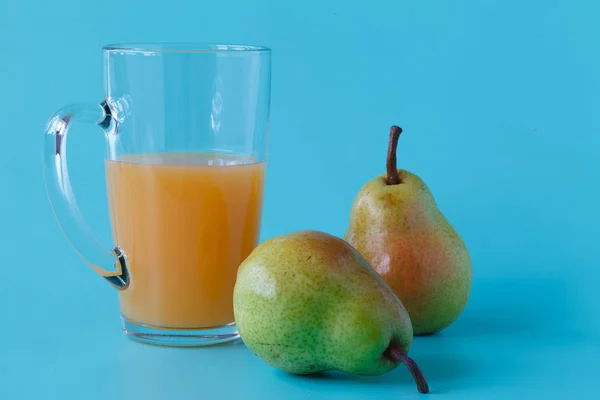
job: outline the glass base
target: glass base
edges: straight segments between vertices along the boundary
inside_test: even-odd
[[[157,327],[146,325],[133,321],[122,315],[123,327],[123,331],[130,339],[148,344],[168,346],[187,347],[207,346],[231,342],[236,340],[240,337],[234,322],[223,326],[200,329],[176,329]]]

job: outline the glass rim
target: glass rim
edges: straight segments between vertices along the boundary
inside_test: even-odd
[[[259,45],[218,43],[202,42],[131,42],[129,43],[123,43],[107,44],[102,47],[102,51],[113,52],[119,52],[133,54],[151,54],[174,53],[247,53],[270,53],[271,49],[265,46]]]

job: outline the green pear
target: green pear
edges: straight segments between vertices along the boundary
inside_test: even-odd
[[[459,315],[467,304],[470,292],[472,276],[470,255],[462,239],[438,208],[431,193],[425,183],[415,174],[396,168],[396,148],[401,129],[393,125],[390,134],[387,163],[387,174],[376,177],[363,186],[354,201],[345,238],[372,266],[384,279],[403,303],[409,313],[415,335],[431,334],[449,326]]]
[[[356,250],[342,239],[318,231],[302,231],[273,238],[260,244],[240,266],[234,291],[234,316],[242,340],[255,355],[272,366],[290,373],[304,375],[330,370],[337,370],[358,375],[382,375],[405,362],[413,376],[421,393],[428,392],[427,384],[417,365],[407,354],[412,344],[413,332],[409,316],[402,304],[389,287]]]

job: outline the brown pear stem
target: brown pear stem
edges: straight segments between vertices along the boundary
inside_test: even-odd
[[[398,140],[402,130],[400,127],[394,125],[390,128],[390,132],[388,148],[387,159],[387,172],[386,181],[387,185],[396,185],[400,183],[400,178],[398,173],[396,164],[397,162],[396,152]]]
[[[424,376],[415,361],[410,358],[407,354],[403,353],[398,349],[390,348],[388,351],[390,356],[397,361],[403,362],[407,367],[414,379],[417,386],[418,391],[421,393],[429,393],[429,388]]]

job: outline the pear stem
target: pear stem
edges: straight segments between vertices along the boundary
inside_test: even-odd
[[[396,185],[400,183],[400,178],[397,169],[397,158],[396,153],[397,145],[399,137],[402,132],[402,128],[394,125],[390,129],[390,133],[389,140],[386,167],[387,165],[387,172],[386,181],[387,185]]]
[[[403,353],[398,349],[391,348],[388,350],[390,356],[397,361],[403,362],[407,367],[414,379],[417,386],[418,391],[421,393],[429,393],[429,388],[424,376],[415,361],[408,356],[407,354]]]

